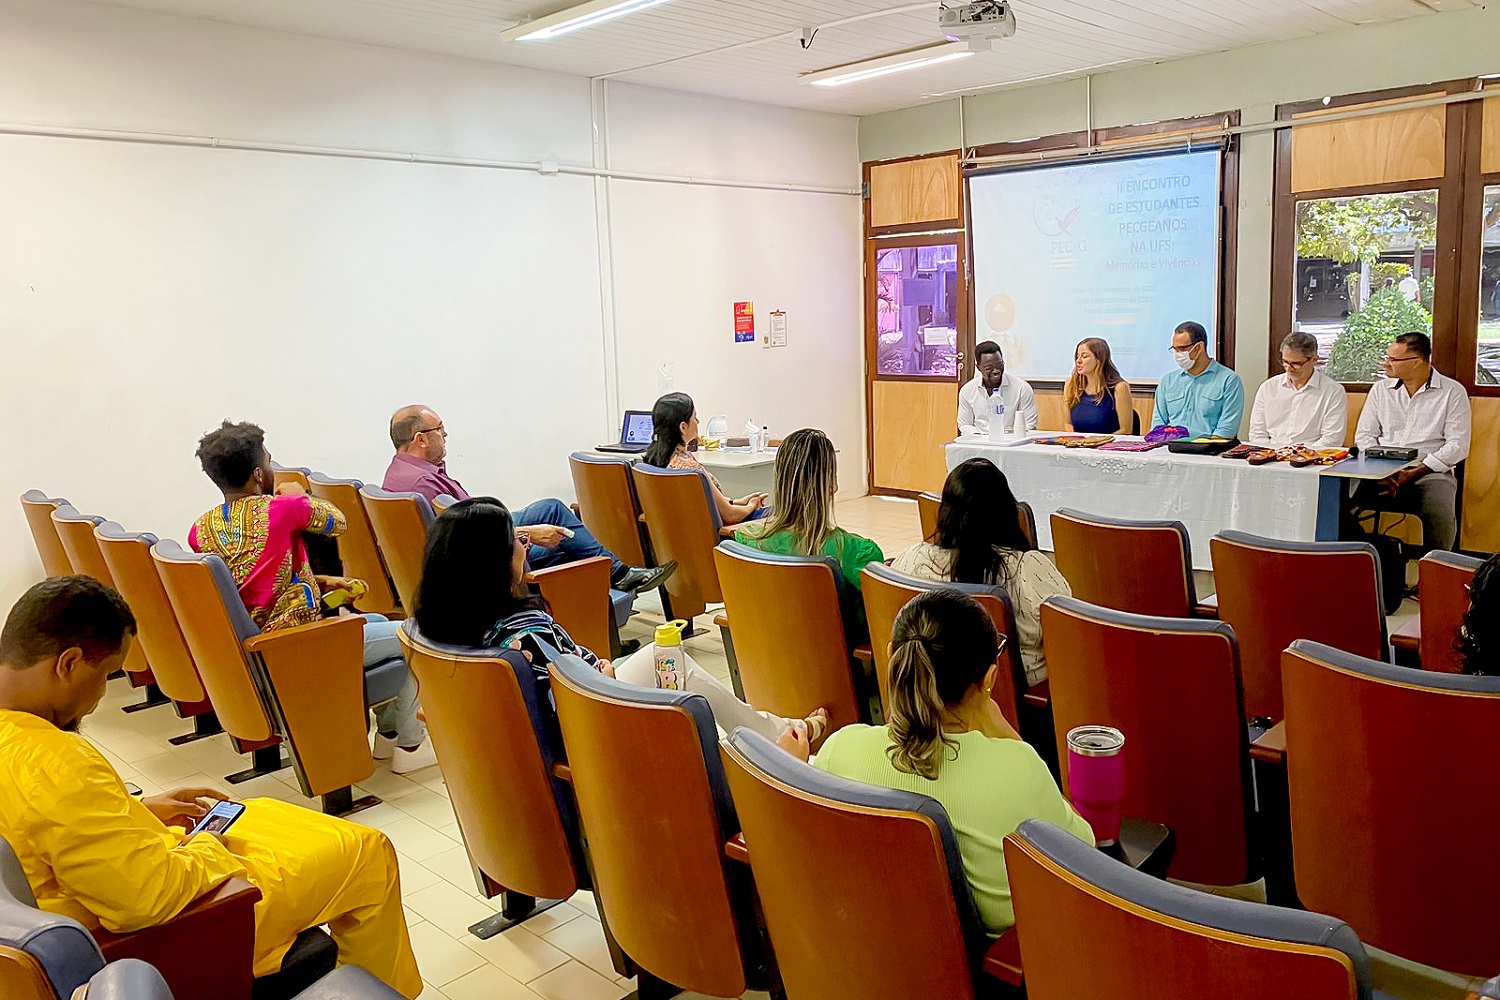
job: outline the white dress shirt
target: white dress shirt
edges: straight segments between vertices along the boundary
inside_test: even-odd
[[[977,375],[959,391],[957,421],[960,435],[989,434],[989,393],[983,388],[982,376]],[[1006,372],[1002,377],[1000,389],[1006,412],[1006,419],[1013,427],[1017,410],[1023,415],[1027,432],[1037,429],[1039,417],[1033,389],[1025,380]]]
[[[1372,385],[1357,427],[1355,441],[1362,452],[1373,446],[1417,449],[1419,460],[1434,472],[1447,473],[1469,456],[1472,418],[1469,399],[1463,385],[1433,369],[1427,383],[1414,394],[1409,394],[1400,379],[1384,379]]]
[[[1283,374],[1267,380],[1258,389],[1252,409],[1248,442],[1278,448],[1301,444],[1317,449],[1342,447],[1346,438],[1348,409],[1347,395],[1341,384],[1320,372],[1315,371],[1300,389],[1293,386],[1289,375]]]

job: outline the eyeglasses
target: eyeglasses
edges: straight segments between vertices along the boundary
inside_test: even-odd
[[[1308,365],[1316,362],[1316,358],[1307,358],[1301,361],[1289,361],[1283,358],[1281,362],[1284,368],[1291,371],[1299,371]]]
[[[1408,361],[1419,360],[1420,356],[1415,355],[1396,358],[1391,357],[1387,355],[1383,359],[1383,365],[1387,367]]]
[[[440,423],[440,424],[432,428],[419,429],[416,433],[420,434],[445,432],[444,424]]]

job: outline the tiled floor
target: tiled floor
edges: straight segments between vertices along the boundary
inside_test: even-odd
[[[566,903],[485,942],[469,934],[466,927],[495,913],[498,905],[478,896],[440,771],[435,766],[408,776],[394,776],[383,764],[355,793],[379,795],[383,802],[353,818],[384,831],[398,850],[411,937],[427,987],[422,1000],[616,1000],[633,990],[633,981],[618,979],[611,965],[591,893],[582,892]],[[126,715],[120,708],[139,699],[123,680],[112,682],[104,703],[85,723],[82,731],[105,753],[125,779],[138,783],[149,793],[172,787],[202,785],[229,789],[222,777],[247,765],[222,736],[174,747],[166,741],[190,728],[166,707]],[[890,558],[920,537],[915,502],[864,497],[838,505],[842,526],[875,539]],[[301,796],[290,768],[231,788],[235,798],[268,796],[317,808],[317,802]],[[694,659],[726,681],[727,669],[721,640],[707,615],[698,619],[699,633],[686,641]],[[626,637],[646,639],[662,616],[653,596],[638,603],[641,611],[625,629]]]

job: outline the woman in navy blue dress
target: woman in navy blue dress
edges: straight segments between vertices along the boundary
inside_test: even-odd
[[[1099,338],[1087,338],[1079,343],[1075,350],[1075,369],[1064,387],[1064,402],[1069,414],[1067,430],[1075,432],[1097,434],[1129,433],[1133,414],[1131,387],[1122,377],[1112,362],[1107,342]]]

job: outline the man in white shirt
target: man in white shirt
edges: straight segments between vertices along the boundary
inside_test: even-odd
[[[1346,436],[1348,403],[1346,393],[1340,384],[1317,371],[1318,345],[1315,337],[1301,332],[1288,335],[1282,342],[1280,354],[1285,374],[1268,379],[1258,389],[1252,409],[1248,442],[1278,448],[1301,444],[1317,449],[1342,447]]]
[[[1023,379],[1006,373],[1004,359],[999,345],[992,341],[983,341],[976,346],[976,373],[974,378],[963,386],[959,392],[957,421],[960,435],[988,434],[990,396],[996,388],[1000,389],[1005,408],[1007,422],[1014,426],[1017,412],[1021,413],[1026,431],[1034,431],[1038,425],[1038,411],[1032,387]]]
[[[1388,348],[1382,367],[1390,378],[1373,384],[1356,429],[1355,442],[1362,451],[1378,446],[1417,449],[1417,463],[1403,468],[1379,482],[1363,482],[1353,497],[1356,508],[1417,513],[1422,521],[1425,546],[1451,550],[1459,533],[1456,512],[1457,484],[1453,469],[1469,455],[1472,417],[1468,396],[1462,385],[1436,371],[1430,364],[1431,348],[1429,337],[1421,332],[1400,335]]]

